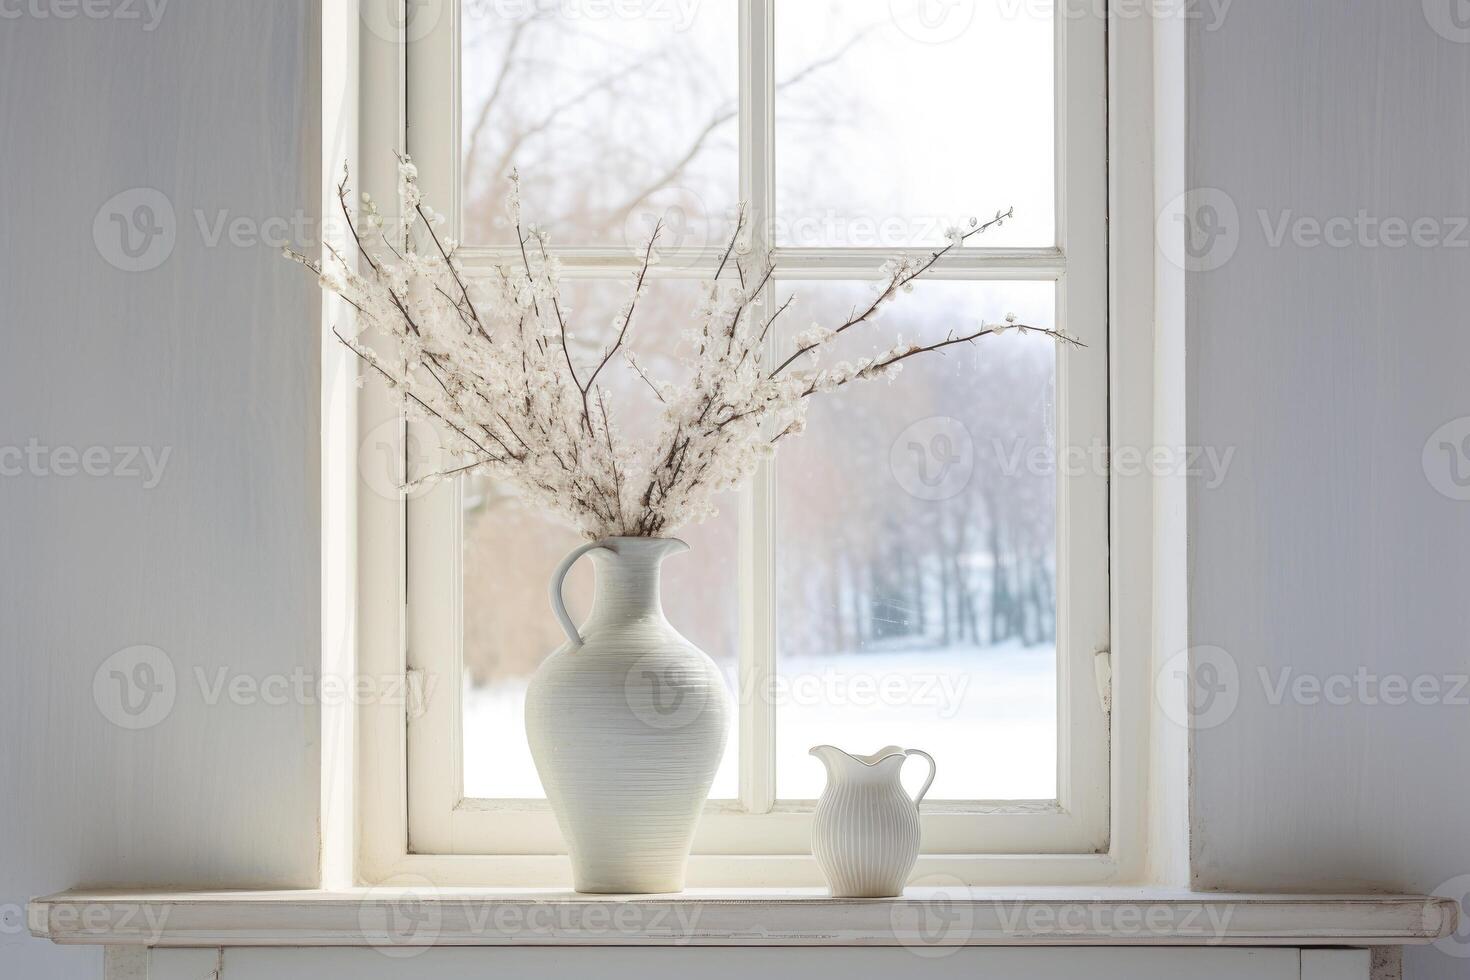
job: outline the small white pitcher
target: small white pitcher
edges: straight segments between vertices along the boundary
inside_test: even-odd
[[[935,779],[936,767],[933,757],[920,750],[888,746],[869,756],[855,756],[827,744],[809,750],[826,766],[828,781],[816,807],[812,840],[813,853],[828,882],[832,897],[851,898],[900,897],[920,851],[919,805]],[[929,763],[929,775],[916,797],[911,799],[900,781],[903,763],[910,755],[918,755]]]

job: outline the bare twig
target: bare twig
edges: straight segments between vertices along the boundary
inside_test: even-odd
[[[790,365],[874,316],[879,307],[936,266],[952,249],[1011,216],[1009,211],[966,233],[952,232],[947,246],[887,267],[891,275],[872,304],[852,309],[840,327],[797,336],[797,352],[769,371],[764,363],[766,346],[795,298],[790,296],[770,311],[763,305],[776,271],[767,256],[747,270],[738,243],[749,221],[741,208],[693,334],[698,353],[691,378],[679,386],[663,384],[644,369],[629,344],[664,226],[656,224],[602,352],[580,372],[569,350],[573,338],[546,235],[515,220],[521,266],[498,265],[472,295],[454,244],[435,233],[432,208],[417,202],[407,158],[401,158],[400,194],[415,200],[409,216],[425,225],[399,243],[363,232],[348,205],[345,175],[337,193],[362,261],[326,242],[319,260],[285,250],[397,345],[396,356],[384,357],[363,341],[334,330],[334,336],[387,381],[414,418],[425,417],[453,435],[454,465],[414,481],[420,483],[492,467],[535,501],[572,518],[589,538],[611,534],[663,535],[709,511],[713,494],[738,485],[773,444],[802,430],[810,397],[894,372],[904,361],[1009,331],[1038,333],[1060,343],[1083,346],[1060,331],[1016,324],[986,325],[930,343],[899,345],[852,366],[785,372]],[[607,366],[620,354],[663,408],[664,431],[655,442],[631,446],[616,432],[609,389],[601,383]],[[376,207],[365,199],[369,227],[380,228]],[[740,286],[722,286],[720,279],[732,265]]]
[[[933,253],[913,271],[895,276],[863,312],[852,317],[846,322],[831,332],[835,336],[869,320],[883,303],[897,294],[900,290],[926,273],[946,255],[968,239],[1004,222],[1014,216],[1014,207],[1003,214],[998,212],[994,218],[973,228],[963,235],[958,242],[953,242]],[[770,377],[775,378],[788,366],[819,345],[810,344],[801,347],[782,362],[771,372]]]
[[[662,228],[661,219],[655,226],[645,249],[641,265],[637,274],[633,292],[617,336],[613,342],[605,351],[603,357],[581,389],[585,409],[588,393],[605,366],[622,346],[627,334],[638,300],[641,295],[652,260],[653,250]]]

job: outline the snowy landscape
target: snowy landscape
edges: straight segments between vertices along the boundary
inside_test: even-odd
[[[1056,741],[1056,659],[1053,647],[1010,644],[994,647],[782,658],[782,679],[776,687],[778,795],[784,799],[815,799],[825,780],[822,765],[807,753],[812,746],[826,743],[864,754],[890,744],[923,749],[935,756],[939,772],[929,799],[1050,799],[1055,797]],[[480,687],[467,685],[464,691],[464,779],[466,796],[487,798],[544,798],[525,738],[523,708],[526,679],[507,679]],[[710,798],[733,799],[737,794],[737,763],[733,734]],[[922,766],[916,763],[905,780],[912,786],[922,779]],[[735,670],[727,667],[727,682],[735,689]]]

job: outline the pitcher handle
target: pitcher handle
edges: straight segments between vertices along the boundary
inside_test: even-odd
[[[937,773],[937,767],[934,758],[925,751],[914,749],[906,749],[904,753],[906,757],[917,756],[921,757],[929,763],[929,773],[928,777],[914,799],[916,810],[931,787]]]
[[[550,582],[550,599],[553,612],[574,648],[578,648],[583,645],[583,640],[565,606],[563,595],[563,587],[565,578],[576,561],[591,551],[606,548],[602,542],[593,542],[576,548],[565,557],[553,572]]]

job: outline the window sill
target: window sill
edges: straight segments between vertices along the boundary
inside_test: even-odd
[[[834,900],[818,889],[754,890],[695,890],[676,896],[589,896],[554,890],[456,889],[398,889],[378,887],[342,891],[134,892],[72,892],[35,900],[27,908],[31,934],[63,944],[232,947],[263,946],[431,946],[597,945],[910,946],[1359,946],[1421,944],[1451,935],[1457,927],[1458,905],[1449,899],[1382,895],[1275,895],[1204,893],[1147,888],[910,888],[902,899]]]

